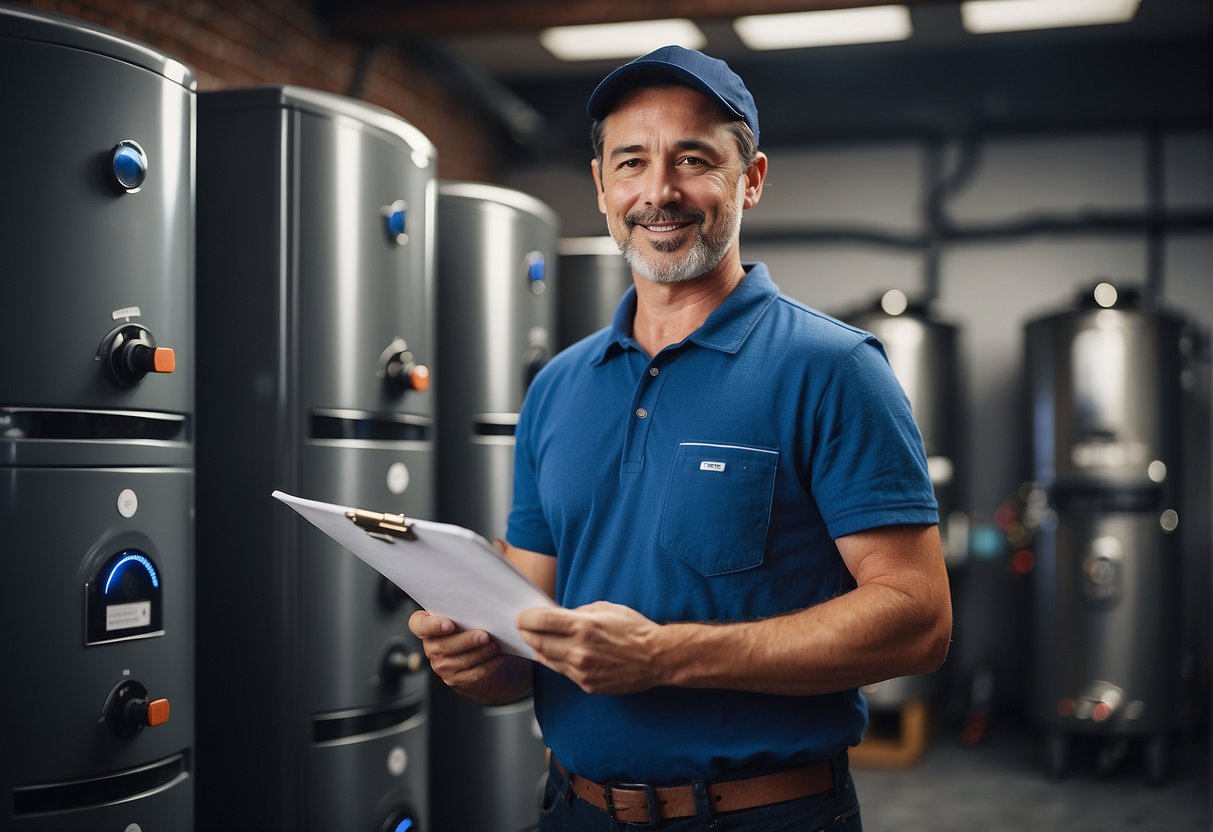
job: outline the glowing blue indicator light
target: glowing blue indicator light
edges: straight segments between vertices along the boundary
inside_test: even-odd
[[[403,210],[395,210],[389,215],[388,220],[389,232],[394,236],[405,233],[406,227],[406,212]]]
[[[412,818],[404,818],[395,828],[394,832],[408,832],[416,827]]]
[[[398,200],[382,209],[388,235],[390,239],[400,245],[405,245],[408,241],[407,207],[404,201]]]
[[[538,251],[533,251],[527,255],[525,262],[526,268],[526,274],[531,292],[536,295],[542,294],[546,287],[545,279],[546,275],[546,262],[543,253]]]
[[[125,565],[129,563],[136,563],[142,565],[147,572],[152,582],[153,588],[159,588],[158,577],[155,569],[150,560],[141,554],[135,553],[129,553],[121,558],[111,571],[105,583],[104,594],[108,595],[109,589],[115,578]]]
[[[545,277],[545,260],[542,254],[536,252],[531,255],[528,262],[527,274],[530,281],[543,281]]]
[[[118,185],[125,190],[131,193],[138,192],[146,177],[148,166],[147,156],[143,150],[135,141],[125,140],[117,145],[111,153],[111,164],[114,177]]]

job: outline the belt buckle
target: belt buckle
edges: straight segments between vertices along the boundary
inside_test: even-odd
[[[658,800],[655,788],[650,784],[612,781],[605,784],[604,791],[607,812],[614,821],[640,827],[646,827],[653,826],[661,820]],[[645,822],[618,819],[615,814],[616,810],[612,795],[615,788],[631,791],[644,792],[646,799],[646,805],[648,817]]]

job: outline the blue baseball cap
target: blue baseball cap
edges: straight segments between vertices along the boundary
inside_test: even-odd
[[[700,52],[675,45],[662,47],[617,68],[600,82],[589,98],[586,110],[591,118],[600,119],[607,115],[620,95],[629,89],[642,86],[645,78],[655,75],[672,75],[685,81],[718,103],[728,112],[744,120],[752,132],[757,145],[759,137],[759,126],[756,106],[752,96],[739,76],[722,60],[710,57]]]

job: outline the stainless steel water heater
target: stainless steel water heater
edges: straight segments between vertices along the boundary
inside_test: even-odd
[[[633,281],[630,267],[611,236],[563,238],[559,241],[559,267],[561,290],[557,299],[557,345],[562,349],[610,324],[620,300]]]
[[[1101,283],[1075,306],[1026,324],[1027,359],[1031,391],[1032,460],[1035,480],[1046,493],[1050,510],[1038,533],[1035,591],[1034,715],[1046,727],[1048,772],[1059,776],[1069,768],[1076,739],[1097,740],[1099,767],[1111,768],[1126,752],[1129,741],[1140,741],[1150,780],[1166,778],[1179,714],[1180,570],[1178,535],[1182,454],[1180,420],[1183,398],[1184,324],[1180,316],[1146,305],[1136,293]]]
[[[503,537],[512,494],[514,430],[528,384],[551,356],[554,329],[557,217],[544,203],[519,191],[480,183],[443,182],[438,196],[438,329],[439,519],[473,529],[489,539]],[[522,832],[537,825],[539,786],[546,772],[546,754],[529,697],[507,706],[485,707],[463,700],[436,682],[432,694],[432,816],[438,832]],[[477,798],[468,800],[467,783],[476,783]]]
[[[432,284],[436,153],[420,131],[389,112],[346,98],[293,87],[268,87],[201,94],[198,118],[198,329],[211,350],[198,367],[198,486],[199,822],[208,829],[416,831],[427,828],[427,671],[419,642],[406,630],[412,599],[271,497],[273,489],[333,503],[428,518],[434,513],[434,425],[429,373],[433,355]]]
[[[0,107],[7,118],[2,142],[12,163],[0,193],[3,304],[12,349],[0,366],[0,554],[7,577],[0,606],[4,676],[0,704],[8,715],[0,732],[0,828],[14,832],[194,828],[194,497],[193,158],[194,81],[185,65],[115,33],[54,14],[0,7]]]

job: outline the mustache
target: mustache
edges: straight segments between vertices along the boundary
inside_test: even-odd
[[[703,212],[692,208],[675,210],[652,208],[634,210],[625,216],[624,222],[629,231],[638,225],[659,225],[688,223],[697,224],[702,224],[706,217]]]

